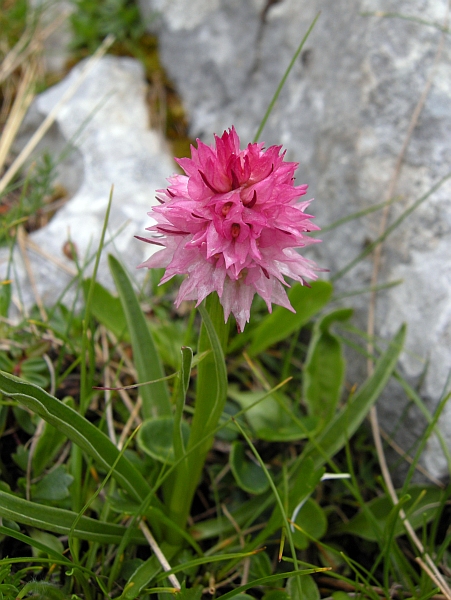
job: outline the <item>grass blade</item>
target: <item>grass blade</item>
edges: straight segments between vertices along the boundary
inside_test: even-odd
[[[319,11],[301,41],[286,70],[277,88],[265,114],[262,120],[255,136],[253,142],[257,142],[266,123],[270,115],[284,85],[295,63],[301,52],[306,41],[314,27],[320,15]]]
[[[164,376],[163,368],[145,318],[129,278],[119,261],[111,255],[108,257],[110,269],[125,313],[133,350],[134,361],[138,374],[139,383],[155,380],[161,380]],[[168,389],[165,381],[160,381],[149,386],[145,386],[141,389],[143,418],[147,419],[159,416],[168,416],[172,414]]]

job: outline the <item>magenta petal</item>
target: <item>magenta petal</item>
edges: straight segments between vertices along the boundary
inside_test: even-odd
[[[156,237],[147,240],[164,247],[141,264],[140,268],[165,267],[162,283],[177,275],[185,275],[176,300],[177,306],[184,300],[195,300],[198,304],[213,291],[217,292],[224,310],[225,321],[232,313],[241,332],[249,320],[252,301],[256,292],[262,297],[271,311],[274,303],[293,311],[285,290],[287,276],[303,284],[306,278],[315,280],[320,270],[315,263],[301,256],[296,249],[320,241],[304,234],[320,229],[311,222],[313,217],[305,212],[311,201],[298,201],[306,193],[308,185],[295,185],[294,177],[298,164],[286,161],[282,146],[273,146],[265,150],[263,143],[251,143],[241,151],[238,135],[233,127],[219,137],[215,135],[215,143],[209,146],[198,140],[196,148],[191,146],[191,158],[176,159],[186,175],[175,174],[168,178],[169,188],[157,191],[157,200],[161,203],[150,212],[155,224],[147,228]]]

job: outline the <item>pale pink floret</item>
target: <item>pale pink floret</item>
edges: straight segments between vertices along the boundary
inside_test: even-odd
[[[320,241],[309,237],[304,233],[320,229],[311,222],[312,216],[304,212],[311,201],[298,202],[299,197],[306,194],[307,185],[294,186],[294,174],[298,164],[286,161],[279,145],[264,150],[262,143],[254,143],[241,150],[238,135],[233,127],[220,137],[215,136],[215,145],[209,146],[197,140],[198,148],[191,147],[191,158],[184,158],[177,161],[187,175],[174,175],[168,179],[169,187],[156,193],[160,204],[150,214],[158,223],[148,229],[156,236],[145,241],[165,246],[139,266],[148,268],[163,267],[167,270],[160,283],[166,282],[177,274],[187,275],[180,288],[176,301],[177,306],[184,300],[196,300],[198,304],[213,291],[217,292],[224,310],[225,321],[232,312],[241,331],[249,320],[251,304],[256,292],[264,299],[270,313],[272,309],[271,303],[279,304],[294,312],[283,286],[289,286],[284,275],[304,284],[304,278],[316,279],[318,268],[315,263],[301,256],[295,249]]]

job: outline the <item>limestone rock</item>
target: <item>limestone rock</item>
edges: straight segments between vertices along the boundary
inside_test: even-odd
[[[261,137],[268,144],[283,144],[287,149],[287,159],[299,161],[298,183],[310,183],[310,194],[317,199],[311,207],[321,226],[384,201],[405,139],[412,114],[429,78],[433,76],[432,85],[407,150],[394,195],[401,199],[390,210],[390,223],[449,172],[451,160],[451,49],[448,37],[434,72],[434,60],[442,35],[439,28],[446,16],[447,0],[422,0],[413,4],[407,0],[356,0],[344,0],[309,2],[305,0],[216,0],[196,0],[197,10],[191,10],[183,0],[140,0],[143,11],[156,11],[162,61],[184,101],[191,124],[191,134],[211,143],[213,135],[234,124],[244,143],[252,139],[275,90],[304,33],[320,9],[321,14],[281,94]],[[377,334],[390,338],[404,320],[409,324],[407,349],[400,360],[404,373],[413,384],[421,380],[420,392],[432,412],[448,382],[451,365],[451,228],[450,179],[420,205],[385,242],[380,283],[403,279],[403,284],[379,294],[377,306]],[[323,233],[323,244],[313,247],[314,258],[334,276],[378,236],[380,212]],[[397,390],[382,403],[382,423],[390,431],[397,427],[399,437],[406,433],[417,435],[425,428],[425,421],[414,412],[400,423],[402,396]],[[342,292],[369,286],[373,261],[368,257],[336,282],[338,291]],[[436,456],[433,440],[425,464],[438,477],[448,471],[444,460]],[[356,307],[358,322],[365,328],[368,294],[348,300]],[[441,418],[441,428],[451,448],[451,419]],[[373,16],[381,10],[401,14],[408,18]]]
[[[63,147],[73,146],[69,158],[60,165],[58,180],[74,195],[55,215],[46,226],[30,235],[31,246],[27,252],[38,292],[45,304],[53,304],[73,278],[71,274],[76,272],[74,263],[66,257],[63,251],[64,244],[70,239],[76,245],[80,265],[87,263],[86,276],[92,271],[94,261],[88,262],[97,251],[111,188],[114,185],[113,200],[106,239],[107,245],[103,252],[98,278],[101,283],[113,287],[106,260],[108,252],[117,255],[128,268],[133,277],[144,276],[144,271],[136,271],[136,266],[152,253],[153,248],[134,239],[133,235],[144,235],[150,220],[147,214],[155,203],[155,190],[165,186],[165,180],[176,168],[158,132],[149,129],[149,115],[145,100],[146,88],[142,66],[133,59],[107,56],[97,63],[72,98],[63,106],[52,129],[40,145],[41,149],[58,155]],[[38,96],[26,120],[23,136],[31,134],[77,78],[83,66],[82,62],[61,82]],[[12,277],[15,285],[15,295],[27,309],[36,301],[21,254],[17,247],[14,252]],[[0,254],[0,275],[5,278],[9,253],[3,248]],[[66,304],[74,297],[74,285],[64,297]]]

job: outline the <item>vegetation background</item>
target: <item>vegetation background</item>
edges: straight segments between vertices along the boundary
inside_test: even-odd
[[[11,319],[13,266],[0,288],[0,425],[2,434],[0,442],[0,593],[3,598],[144,598],[174,594],[181,598],[264,598],[268,600],[335,598],[450,598],[449,485],[430,478],[420,464],[421,453],[433,432],[441,436],[436,423],[450,396],[444,393],[433,415],[396,367],[405,339],[405,326],[388,342],[358,329],[329,281],[317,281],[310,289],[295,285],[289,293],[296,315],[277,307],[270,316],[261,298],[255,301],[251,323],[240,336],[232,324],[228,338],[211,329],[208,313],[200,315],[188,305],[176,311],[173,302],[180,280],[157,287],[161,272],[151,272],[143,285],[137,285],[116,258],[108,258],[115,294],[95,280],[108,220],[107,210],[101,244],[92,257],[95,275],[86,278],[86,267],[70,244],[66,249],[78,272],[73,281],[82,310],[62,296],[51,306],[38,305],[18,319]],[[13,169],[12,145],[34,95],[55,82],[42,66],[43,41],[58,24],[43,25],[47,5],[35,10],[24,0],[3,0],[0,13],[1,95],[0,185],[1,243],[10,249],[51,218],[66,193],[55,185],[55,157],[45,155],[26,168]],[[177,156],[188,155],[190,142],[182,105],[159,63],[157,40],[145,31],[136,3],[124,0],[76,0],[70,20],[74,37],[67,68],[98,50],[135,57],[144,63],[149,81],[164,86],[164,94],[155,96],[150,110],[164,115],[164,133]],[[422,411],[425,429],[413,448],[401,490],[393,487],[374,406],[390,379],[399,381],[408,399]],[[208,369],[218,398],[224,398],[224,407],[191,452],[211,443],[199,484],[190,470],[193,505],[180,493],[175,496],[190,516],[179,521],[169,509],[174,476],[183,468],[193,414],[200,396],[202,369]],[[348,381],[344,347],[369,361],[369,373],[365,381]],[[382,246],[384,231],[355,261]],[[421,471],[423,483],[412,483],[416,471]],[[376,206],[383,211],[390,201]],[[442,444],[450,465],[449,450]]]

